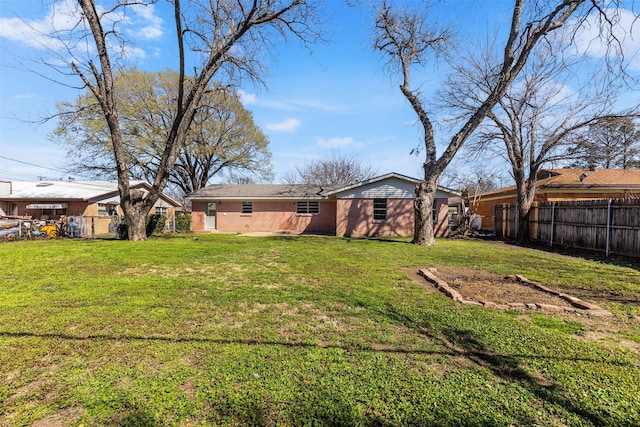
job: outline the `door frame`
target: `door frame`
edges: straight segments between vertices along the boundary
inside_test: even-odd
[[[212,231],[217,230],[217,202],[213,201],[205,202],[205,216],[204,227],[205,231]]]

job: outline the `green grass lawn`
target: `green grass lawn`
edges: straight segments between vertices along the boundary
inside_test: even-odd
[[[441,239],[436,247],[418,247],[403,241],[357,240],[317,237],[255,237],[212,235],[152,239],[146,242],[50,240],[0,244],[2,271],[0,286],[0,425],[86,425],[179,425],[399,425],[640,426],[640,309],[623,300],[639,300],[640,265],[588,260],[503,244]],[[530,311],[501,312],[454,303],[405,271],[437,265],[462,266],[503,274],[519,274],[577,295],[601,296],[597,303],[616,314],[608,331],[595,333],[597,319],[576,315],[550,316]]]

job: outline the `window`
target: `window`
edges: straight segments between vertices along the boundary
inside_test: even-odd
[[[66,208],[54,208],[56,209],[50,208],[46,208],[48,209],[42,209],[42,215],[45,216],[57,216],[66,215]]]
[[[10,214],[10,215],[14,216],[18,216],[18,204],[16,203],[11,203]]]
[[[98,203],[98,216],[101,217],[109,217],[113,216],[117,214],[117,205],[111,204]]]
[[[374,199],[373,206],[373,217],[374,221],[385,221],[387,218],[387,199]]]
[[[242,214],[252,214],[253,211],[252,202],[242,202],[241,213]]]
[[[216,216],[217,204],[216,202],[211,202],[207,203],[206,211],[206,215],[209,216]]]
[[[317,201],[305,201],[301,202],[297,202],[297,206],[296,213],[299,214],[319,214],[319,202]]]
[[[155,214],[158,215],[166,217],[168,217],[168,208],[166,207],[156,207],[155,210]]]

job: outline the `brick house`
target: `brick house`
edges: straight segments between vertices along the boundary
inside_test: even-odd
[[[104,234],[112,231],[110,227],[113,215],[122,215],[118,190],[117,181],[51,181],[43,182],[5,181],[8,185],[0,187],[4,190],[0,194],[0,216],[26,217],[35,219],[52,220],[58,220],[62,217],[77,217],[88,218],[95,234]],[[162,195],[150,213],[156,213],[171,218],[175,215],[175,209],[181,205],[168,196]],[[150,184],[142,181],[131,181],[131,188],[146,191],[150,190]]]
[[[535,201],[590,200],[624,198],[640,198],[640,169],[547,169],[539,171]],[[493,230],[493,205],[504,203],[517,203],[516,185],[484,193],[480,196],[477,208],[477,214],[482,216],[482,230]]]
[[[192,202],[192,230],[198,232],[208,231],[229,232],[272,232],[313,233],[330,235],[359,237],[370,236],[412,236],[414,229],[414,206],[416,179],[395,173],[390,173],[352,185],[336,186],[327,188],[305,185],[253,184],[245,185],[212,185],[195,192],[187,198]],[[448,198],[459,194],[444,188],[439,188],[434,206],[434,228],[437,236],[446,235],[448,228]]]

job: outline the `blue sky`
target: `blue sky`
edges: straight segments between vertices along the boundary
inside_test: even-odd
[[[357,157],[370,164],[382,174],[392,171],[418,177],[423,156],[411,156],[410,151],[420,145],[421,132],[415,115],[398,89],[399,78],[382,71],[383,59],[371,49],[372,9],[365,4],[357,8],[348,7],[345,0],[326,0],[322,10],[326,18],[325,29],[332,33],[330,43],[314,45],[311,53],[294,41],[281,45],[268,62],[269,74],[265,76],[266,89],[247,84],[241,88],[245,107],[252,111],[256,122],[268,136],[276,180],[296,166],[334,152]],[[63,147],[49,140],[48,135],[56,124],[55,120],[42,124],[33,123],[55,111],[55,103],[76,98],[77,90],[57,84],[38,74],[50,75],[51,71],[31,60],[49,54],[34,42],[33,28],[45,28],[46,18],[52,16],[51,0],[0,0],[0,179],[35,180],[42,176],[52,179],[69,177],[65,167],[65,153]],[[168,10],[157,7],[136,15],[129,28],[138,35],[135,65],[140,69],[159,70],[167,67],[176,68],[174,41],[170,34],[172,23]],[[512,2],[503,0],[489,1],[464,0],[448,3],[445,19],[452,22],[462,37],[471,40],[486,39],[496,28],[508,22]],[[436,68],[415,76],[415,80],[427,94],[437,87],[442,69]],[[59,10],[56,19],[64,19]]]

